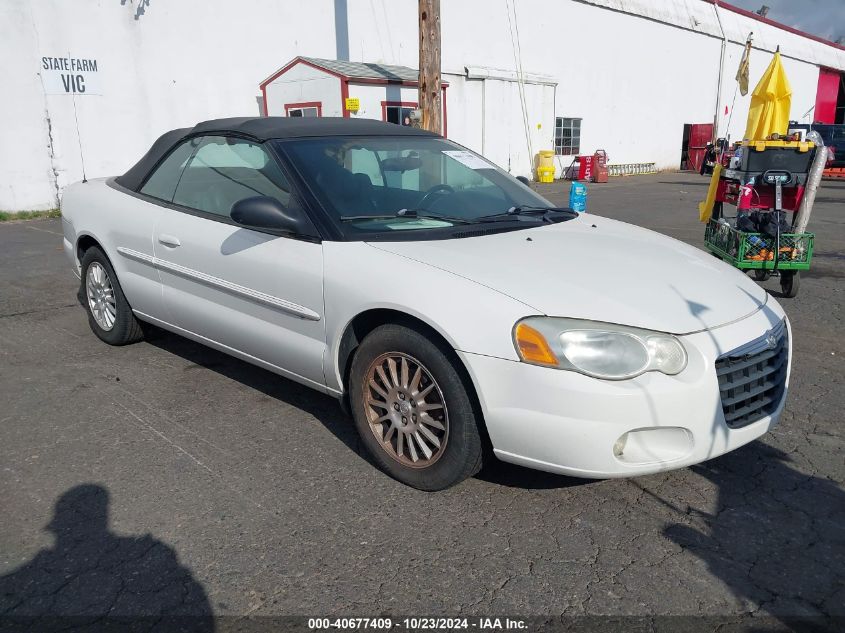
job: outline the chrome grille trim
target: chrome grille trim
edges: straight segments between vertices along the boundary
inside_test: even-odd
[[[784,320],[776,324],[767,332],[758,338],[751,341],[723,355],[720,359],[724,358],[742,356],[750,354],[755,354],[764,351],[768,348],[767,339],[770,334],[779,340],[786,331],[786,325]]]
[[[763,336],[734,350],[728,354],[718,359],[715,364],[725,422],[731,428],[740,428],[772,414],[777,408],[784,394],[788,364],[789,344],[785,323],[783,321]],[[769,347],[769,341],[776,340],[774,349]]]

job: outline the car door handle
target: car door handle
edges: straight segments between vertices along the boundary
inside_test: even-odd
[[[161,234],[158,238],[159,243],[166,246],[175,248],[181,245],[180,240],[176,237],[171,235],[165,234]]]

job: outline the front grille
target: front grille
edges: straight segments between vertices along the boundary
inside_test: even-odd
[[[784,393],[788,363],[788,338],[785,323],[781,322],[766,335],[735,350],[716,361],[716,369],[725,421],[730,428],[741,428],[773,413],[777,408]],[[770,346],[770,341],[774,341],[774,346]]]

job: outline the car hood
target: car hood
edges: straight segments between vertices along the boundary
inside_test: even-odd
[[[713,328],[748,316],[765,304],[767,293],[745,275],[703,251],[658,233],[628,224],[587,214],[566,222],[523,230],[460,239],[396,242],[370,242],[373,247],[441,269],[483,285],[516,299],[542,314],[608,322],[679,334]]]

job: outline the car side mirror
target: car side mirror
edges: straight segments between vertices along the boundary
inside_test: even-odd
[[[530,182],[528,178],[524,176],[517,176],[516,179],[520,181],[523,184],[530,187]]]
[[[266,230],[306,235],[314,235],[314,230],[312,224],[303,211],[297,208],[286,208],[277,199],[266,196],[254,196],[237,201],[232,206],[230,213],[231,218],[238,224],[245,227],[260,230]]]

